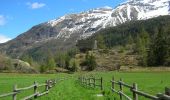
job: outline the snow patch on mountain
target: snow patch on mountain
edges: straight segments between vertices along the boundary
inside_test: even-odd
[[[104,28],[111,27],[130,21],[135,20],[143,20],[159,16],[168,15],[170,14],[170,1],[168,0],[127,0],[127,1],[119,5],[113,9],[113,8],[107,6],[100,8],[92,9],[88,11],[79,13],[80,14],[72,14],[66,15],[57,19],[51,20],[47,22],[42,24],[43,25],[50,27],[50,29],[42,29],[47,31],[44,31],[48,33],[47,37],[43,32],[37,33],[42,35],[39,36],[43,37],[42,41],[46,40],[55,39],[60,39],[64,41],[73,38],[77,40],[86,38],[90,36],[100,30]],[[46,36],[41,36],[44,35]]]

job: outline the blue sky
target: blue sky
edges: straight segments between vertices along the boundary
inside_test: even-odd
[[[14,38],[20,34],[28,30],[33,26],[49,20],[57,18],[66,14],[74,13],[78,13],[84,11],[86,11],[90,9],[95,8],[107,6],[114,7],[123,2],[127,0],[0,0],[0,43],[8,40]]]

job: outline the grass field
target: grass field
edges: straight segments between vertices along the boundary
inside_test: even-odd
[[[12,90],[14,84],[16,84],[20,87],[24,87],[27,86],[32,85],[35,80],[39,83],[44,83],[46,79],[57,78],[62,77],[66,77],[66,80],[59,82],[55,87],[51,89],[49,94],[38,98],[38,100],[107,100],[111,99],[111,100],[115,97],[114,96],[110,90],[111,83],[109,82],[111,79],[113,75],[114,75],[116,79],[123,78],[123,80],[127,83],[131,84],[135,82],[136,83],[138,83],[139,89],[143,91],[154,95],[161,92],[163,93],[164,91],[165,86],[166,86],[170,87],[170,72],[121,72],[92,72],[88,73],[84,73],[68,74],[47,74],[49,75],[43,74],[36,75],[32,74],[0,74],[0,94],[4,93],[9,92]],[[101,93],[100,89],[92,89],[83,87],[76,81],[79,75],[93,75],[97,77],[103,77],[104,81],[104,89],[105,95],[102,97],[96,97],[98,96],[96,95]],[[21,98],[30,94],[33,93],[33,90],[30,90],[19,95],[18,97]],[[11,100],[11,96],[10,98],[5,98],[1,100]],[[127,91],[127,95],[131,93],[126,90],[124,91]],[[39,90],[43,90],[45,88],[43,88]],[[146,100],[144,99],[143,99],[141,100]]]

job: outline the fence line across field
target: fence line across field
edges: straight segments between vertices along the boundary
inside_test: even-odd
[[[39,84],[36,82],[33,83],[33,85],[26,87],[20,88],[16,86],[18,85],[14,85],[13,90],[12,92],[3,94],[0,95],[0,98],[4,98],[7,97],[12,96],[12,100],[17,100],[17,98],[18,100],[17,95],[24,91],[32,89],[34,90],[34,93],[19,100],[28,100],[32,98],[36,98],[44,95],[49,93],[50,88],[54,87],[57,82],[62,80],[64,79],[49,79],[51,80],[46,80],[46,82],[41,84]],[[43,92],[39,92],[38,89],[39,88],[41,87],[45,87],[44,91]]]
[[[100,78],[91,77],[87,77],[81,76],[83,77],[79,77],[78,79],[81,84],[85,86],[94,88],[99,87],[102,91],[103,89],[103,78],[102,77]]]
[[[133,85],[126,84],[125,81],[124,83],[122,79],[118,80],[120,81],[115,81],[114,76],[111,81],[112,87],[111,85],[111,89],[113,93],[117,93],[120,97],[120,100],[125,100],[122,98],[126,98],[126,100],[138,100],[138,96],[142,96],[148,99],[155,100],[170,100],[170,96],[169,96],[166,94],[157,94],[157,96],[151,95],[142,91],[139,91],[138,89],[138,85],[135,83],[133,83]],[[123,89],[124,87],[128,88],[132,94],[133,97],[132,98],[126,94],[124,93]],[[119,90],[117,90],[115,89],[115,85],[118,85],[119,86]],[[165,93],[170,90],[166,88],[165,91],[166,89]]]

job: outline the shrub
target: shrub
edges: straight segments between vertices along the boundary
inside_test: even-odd
[[[90,56],[88,52],[86,55],[86,56],[85,60],[83,64],[84,65],[85,65],[89,68],[87,69],[91,71],[94,70],[96,68],[97,64],[95,58],[91,53]]]
[[[75,59],[71,59],[69,65],[69,70],[74,72],[78,71],[79,67],[79,62]]]

